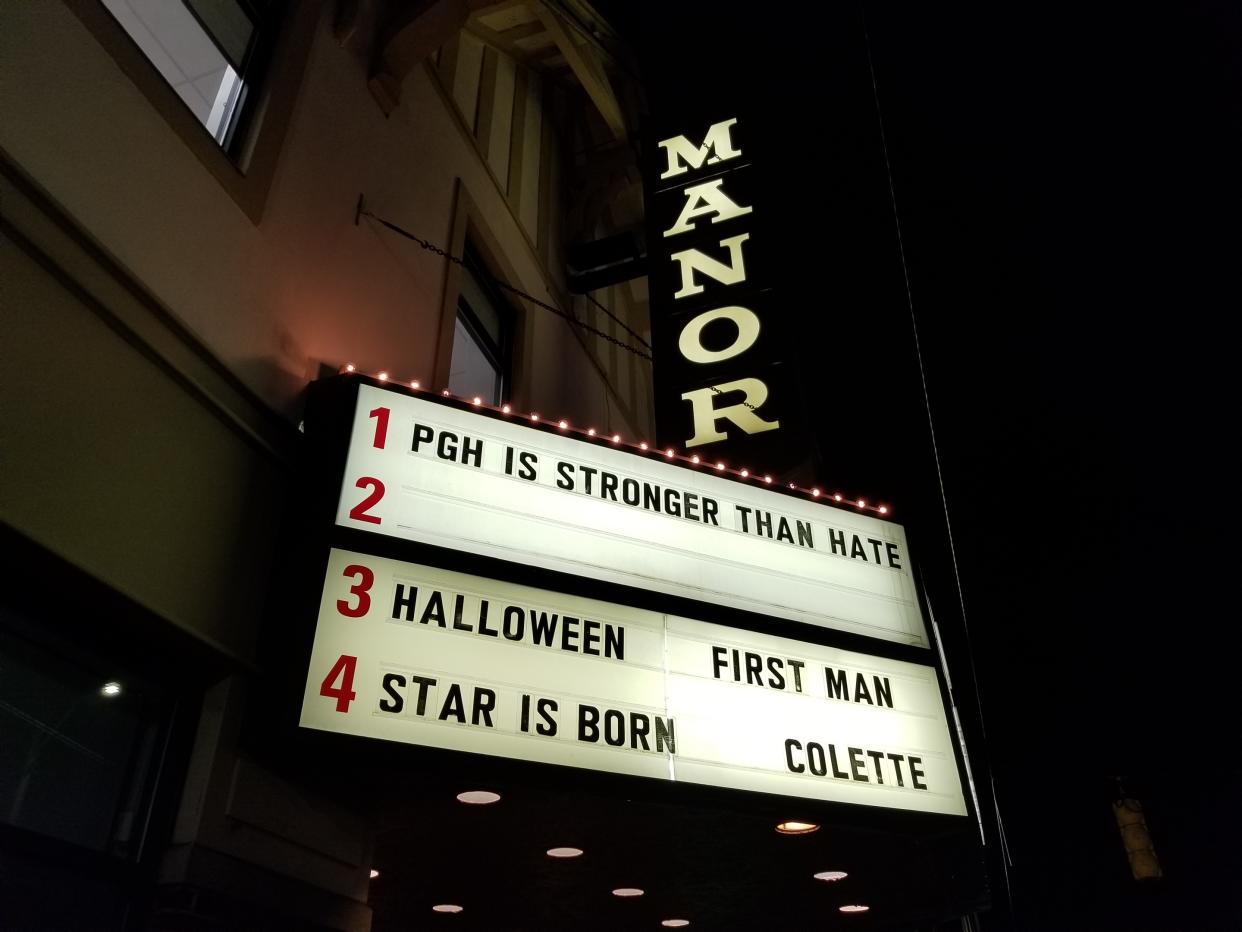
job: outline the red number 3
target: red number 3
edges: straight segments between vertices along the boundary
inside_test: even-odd
[[[351,606],[347,600],[341,599],[336,602],[338,611],[345,616],[355,618],[362,617],[369,611],[371,600],[368,593],[374,582],[374,572],[369,568],[362,565],[353,564],[346,567],[343,574],[346,578],[360,576],[361,580],[352,586],[349,591],[353,595],[357,596],[357,604]]]

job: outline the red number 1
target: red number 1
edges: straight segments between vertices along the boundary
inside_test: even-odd
[[[384,449],[390,414],[390,409],[386,407],[379,407],[369,412],[368,417],[376,419],[373,446],[378,449]]]

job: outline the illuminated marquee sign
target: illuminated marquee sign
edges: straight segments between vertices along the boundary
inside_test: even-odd
[[[777,231],[771,229],[771,204],[766,211],[755,160],[755,135],[746,135],[752,121],[732,117],[695,127],[691,133],[660,137],[647,172],[648,235],[657,414],[661,442],[740,462],[749,459],[783,470],[800,433],[801,411],[790,375],[782,364],[774,295]]]
[[[807,798],[956,815],[967,813],[935,669],[929,666],[886,659],[344,550],[331,551],[300,722],[306,727],[385,740],[624,774]]]
[[[383,389],[360,384],[336,520],[338,525],[858,634],[924,647],[928,642],[913,579],[904,531],[901,525],[666,463],[657,451],[646,457]]]

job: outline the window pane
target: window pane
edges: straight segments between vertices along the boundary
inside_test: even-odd
[[[481,328],[495,346],[500,347],[503,342],[503,319],[499,310],[480,284],[473,270],[467,267],[462,277],[460,298],[466,303]]]
[[[180,0],[102,0],[104,5],[139,47],[168,83],[217,141],[223,143],[232,124],[244,86],[234,65],[244,60],[245,48],[236,62],[230,62],[190,9]],[[248,46],[254,34],[247,18],[243,27],[211,8],[225,4],[203,4],[212,14],[211,24],[217,19],[227,27],[227,33],[219,38],[232,56],[232,48],[244,37]]]
[[[101,674],[5,630],[6,613],[0,611],[0,772],[0,821],[99,851],[134,855],[142,822],[143,786],[155,735],[146,691],[135,679],[115,670]]]
[[[474,336],[459,317],[456,322],[448,388],[453,394],[466,397],[479,397],[492,404],[499,403],[501,387],[501,375],[480,346]]]

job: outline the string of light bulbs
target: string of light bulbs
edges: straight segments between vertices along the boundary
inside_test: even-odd
[[[732,468],[722,461],[705,459],[698,454],[679,453],[672,447],[661,448],[644,440],[626,441],[620,433],[599,432],[595,427],[583,428],[572,424],[565,418],[545,418],[537,412],[518,412],[509,403],[495,404],[485,403],[480,396],[469,397],[456,395],[446,388],[438,392],[424,387],[420,379],[406,380],[393,378],[386,369],[372,374],[360,372],[353,364],[346,364],[338,371],[345,375],[368,375],[381,383],[402,387],[468,404],[472,407],[526,420],[533,424],[554,425],[561,433],[572,434],[598,441],[609,441],[613,446],[644,454],[663,456],[665,460],[682,465],[711,469],[718,474],[736,481],[751,481],[796,494],[800,493],[812,499],[852,507],[859,512],[870,512],[886,518],[892,511],[887,505],[870,503],[864,498],[852,498],[840,492],[826,492],[817,486],[805,487],[792,482],[782,484],[775,481],[770,473],[756,472],[746,468]]]

